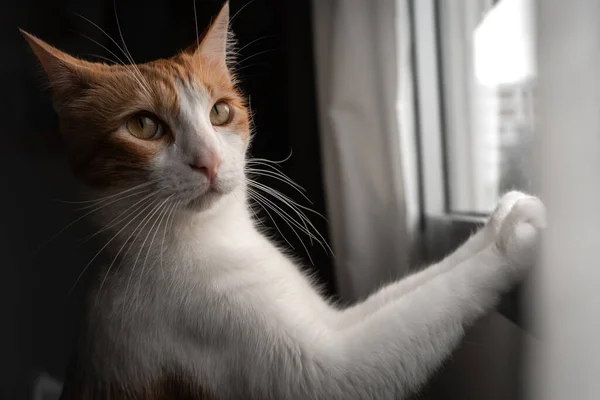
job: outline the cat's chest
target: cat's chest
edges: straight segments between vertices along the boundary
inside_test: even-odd
[[[191,240],[170,248],[162,254],[156,254],[149,258],[149,262],[144,271],[137,267],[137,273],[121,276],[115,288],[116,307],[105,307],[104,310],[113,308],[111,315],[128,313],[120,319],[137,324],[133,331],[139,332],[140,325],[151,332],[162,326],[166,332],[179,326],[182,321],[193,324],[194,329],[222,325],[225,329],[231,324],[230,319],[239,321],[256,310],[270,314],[276,319],[278,313],[287,313],[290,308],[306,309],[305,304],[314,304],[308,310],[321,311],[323,302],[306,278],[298,269],[296,265],[267,240],[261,237],[231,235],[225,238],[216,236],[210,240]]]
[[[245,238],[234,237],[230,239],[191,241],[180,247],[170,255],[171,266],[170,273],[173,279],[183,279],[194,285],[198,281],[218,284],[232,280],[237,281],[252,280],[262,275],[266,277],[273,275],[285,276],[289,269],[296,269],[292,262],[275,248],[271,243],[261,237],[255,237]]]
[[[233,241],[222,243],[214,243],[210,246],[191,246],[181,252],[188,257],[178,260],[174,258],[169,280],[165,282],[169,287],[157,287],[158,291],[175,293],[174,302],[185,297],[186,304],[209,304],[226,300],[234,304],[248,304],[252,306],[269,306],[278,302],[286,302],[303,301],[314,296],[314,291],[310,283],[294,263],[269,242],[259,237],[259,240]],[[197,314],[197,309],[191,311]],[[173,286],[178,289],[173,291]]]
[[[138,366],[143,365],[150,377],[155,374],[156,360],[161,360],[165,353],[177,360],[197,359],[203,359],[202,350],[224,342],[236,344],[241,336],[264,331],[264,329],[252,329],[258,320],[270,326],[277,321],[287,321],[291,314],[295,321],[310,321],[312,315],[330,312],[325,304],[293,263],[268,243],[234,243],[218,246],[178,249],[181,253],[163,254],[163,259],[147,265],[143,276],[134,276],[128,288],[126,273],[117,285],[104,285],[113,289],[109,303],[96,308],[92,341],[104,344],[102,348],[95,346],[97,358],[107,362],[102,368],[110,377],[117,361],[105,354],[124,354],[131,363],[122,367],[126,376],[139,374]]]

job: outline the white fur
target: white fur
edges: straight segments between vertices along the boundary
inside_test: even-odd
[[[520,279],[531,263],[539,231],[544,226],[544,206],[536,199],[514,191],[503,198],[488,224],[446,260],[382,289],[363,302],[347,309],[337,308],[324,299],[290,259],[256,229],[247,204],[243,169],[246,146],[236,133],[213,128],[207,118],[212,104],[204,93],[181,86],[182,111],[177,122],[177,142],[157,158],[153,171],[162,191],[158,201],[140,214],[138,230],[129,229],[130,235],[117,235],[113,246],[119,248],[132,233],[136,239],[131,249],[125,251],[123,265],[107,273],[95,296],[88,323],[87,344],[79,350],[92,360],[95,376],[101,381],[143,386],[159,376],[167,367],[183,372],[221,399],[399,399],[415,391],[455,348],[467,326],[494,306],[500,294]],[[218,151],[223,161],[217,180],[218,194],[210,194],[207,180],[188,166],[192,156],[204,151]]]

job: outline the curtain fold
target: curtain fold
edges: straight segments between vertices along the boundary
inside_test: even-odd
[[[333,245],[336,255],[336,273],[340,295],[343,300],[353,301],[366,296],[382,283],[403,275],[408,271],[419,221],[415,145],[413,130],[412,90],[408,4],[406,0],[386,0],[371,2],[360,0],[313,0],[314,42],[317,78],[317,90],[322,140],[322,154]]]

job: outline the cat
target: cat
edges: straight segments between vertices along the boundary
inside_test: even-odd
[[[535,260],[537,244],[545,224],[545,208],[539,199],[517,191],[503,195],[486,225],[445,260],[384,287],[359,303],[344,309],[325,299],[294,261],[259,230],[248,205],[245,167],[251,127],[248,108],[228,64],[229,10],[227,2],[199,42],[172,58],[135,65],[110,65],[79,60],[22,31],[47,75],[62,135],[74,172],[83,182],[105,195],[98,202],[104,211],[98,222],[115,236],[106,245],[116,260],[101,272],[90,299],[85,325],[65,382],[61,399],[404,399],[419,389],[459,343],[467,327],[494,307],[501,294],[523,278]]]

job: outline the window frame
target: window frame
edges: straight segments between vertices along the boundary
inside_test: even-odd
[[[467,240],[469,236],[483,225],[487,218],[486,214],[453,211],[450,206],[450,180],[449,176],[447,119],[445,114],[442,57],[440,4],[440,0],[409,0],[410,11],[415,112],[415,133],[417,141],[423,240],[424,260],[429,263],[442,259]],[[524,327],[520,308],[521,286],[517,286],[503,298],[498,308],[499,313],[519,326]]]

